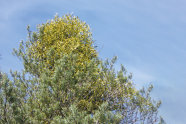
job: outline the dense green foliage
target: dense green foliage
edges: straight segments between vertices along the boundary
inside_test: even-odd
[[[0,123],[33,123],[70,124],[75,123],[79,124],[100,123],[113,123],[117,124],[122,123],[128,124],[135,123],[145,123],[150,124],[162,122],[164,121],[158,116],[158,109],[161,103],[160,101],[156,102],[149,96],[153,86],[146,89],[137,90],[131,80],[132,76],[127,74],[125,69],[121,64],[121,68],[118,72],[114,68],[114,64],[118,58],[114,57],[110,62],[109,60],[103,61],[99,58],[94,46],[89,26],[78,18],[71,15],[67,15],[61,18],[56,16],[53,20],[39,26],[37,32],[31,32],[28,27],[28,40],[25,42],[21,42],[18,50],[14,50],[14,54],[22,60],[24,65],[22,72],[11,72],[11,78],[9,78],[4,73],[0,79]]]

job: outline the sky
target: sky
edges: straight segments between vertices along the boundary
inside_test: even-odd
[[[0,70],[8,73],[10,69],[15,70],[20,70],[23,68],[20,60],[12,55],[12,49],[18,47],[21,40],[26,40],[27,36],[27,32],[26,28],[28,24],[31,26],[31,30],[35,31],[38,24],[41,24],[54,17],[57,12],[60,17],[66,14],[73,14],[90,25],[95,43],[98,47],[99,56],[104,59],[107,58],[111,59],[114,56],[118,56],[118,60],[116,64],[117,69],[121,63],[125,66],[129,73],[133,73],[133,81],[138,88],[143,86],[147,87],[150,83],[154,85],[152,96],[157,100],[162,100],[162,105],[159,113],[165,120],[169,124],[184,124],[186,121],[186,100],[185,96],[186,92],[186,33],[186,1],[184,0],[0,0],[0,52],[1,56],[0,63]]]

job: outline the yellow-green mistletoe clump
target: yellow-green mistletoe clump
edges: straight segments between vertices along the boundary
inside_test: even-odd
[[[44,24],[38,26],[38,31],[36,32],[31,33],[28,27],[29,34],[29,38],[27,42],[27,47],[26,52],[30,58],[31,61],[34,62],[39,65],[38,68],[39,70],[43,70],[43,68],[48,68],[52,70],[54,69],[54,66],[57,60],[61,58],[63,56],[72,54],[73,55],[75,54],[77,57],[76,67],[81,69],[82,70],[77,69],[76,72],[77,74],[80,70],[81,71],[85,70],[85,66],[89,63],[91,59],[97,57],[97,53],[93,44],[92,34],[91,34],[89,26],[84,22],[83,22],[77,17],[70,15],[66,15],[61,18],[57,16],[53,19]]]

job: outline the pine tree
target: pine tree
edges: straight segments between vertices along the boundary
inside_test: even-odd
[[[77,17],[70,15],[66,15],[61,18],[57,16],[46,23],[39,26],[36,32],[31,32],[28,26],[28,38],[26,42],[21,42],[18,50],[14,50],[14,54],[20,58],[25,66],[22,72],[11,72],[11,78],[8,78],[4,73],[0,81],[0,123],[47,123],[56,124],[60,123],[69,124],[76,123],[80,124],[99,123],[113,123],[117,124],[122,123],[130,124],[135,123],[146,123],[150,124],[157,123],[163,120],[158,115],[158,109],[160,106],[161,102],[152,100],[150,93],[152,89],[152,86],[146,89],[137,90],[131,80],[133,75],[127,73],[125,68],[121,65],[121,69],[117,71],[113,68],[118,57],[114,57],[111,61],[108,60],[104,61],[99,58],[95,48],[92,36],[88,25]]]

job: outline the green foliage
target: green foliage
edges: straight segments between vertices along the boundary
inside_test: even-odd
[[[125,68],[121,65],[121,69],[117,71],[113,68],[118,57],[114,57],[110,62],[109,60],[103,61],[99,58],[93,44],[91,33],[87,24],[81,21],[76,17],[69,15],[67,15],[61,18],[57,17],[52,20],[38,27],[38,31],[33,33],[28,29],[29,33],[29,37],[26,43],[21,42],[19,50],[14,50],[14,54],[18,56],[23,61],[24,69],[21,73],[15,72],[11,72],[11,77],[10,79],[4,74],[0,80],[0,123],[49,123],[56,124],[60,123],[69,124],[73,123],[82,124],[96,123],[97,124],[102,123],[109,124],[113,123],[117,124],[122,123],[158,123],[158,121],[163,122],[162,119],[157,116],[159,107],[161,103],[160,101],[156,102],[150,96],[152,86],[146,89],[137,90],[131,80],[132,75],[128,75]]]

